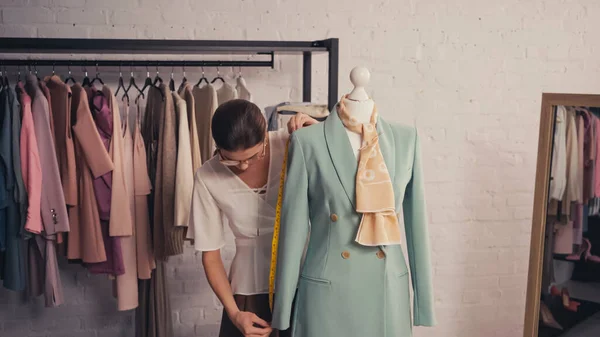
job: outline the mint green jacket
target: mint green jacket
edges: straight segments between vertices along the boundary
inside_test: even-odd
[[[354,242],[362,215],[355,211],[355,179],[358,163],[353,153],[345,128],[335,111],[325,122],[295,131],[290,138],[287,176],[284,191],[275,285],[272,327],[282,330],[291,326],[293,337],[406,337],[412,335],[409,275],[412,281],[414,293],[414,325],[433,326],[435,322],[430,263],[430,249],[419,142],[415,128],[388,124],[380,117],[377,124],[381,149],[394,186],[397,214],[403,214],[407,246],[409,269],[400,245],[366,247]],[[301,264],[307,240],[305,258]]]

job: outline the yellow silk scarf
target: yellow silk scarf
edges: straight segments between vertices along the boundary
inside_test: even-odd
[[[359,150],[358,167],[356,178],[356,211],[363,214],[355,241],[364,246],[375,246],[395,244],[400,244],[401,237],[398,219],[395,210],[395,201],[393,188],[389,173],[380,148],[376,125],[378,115],[375,106],[372,113],[370,123],[361,124],[357,119],[349,114],[343,102],[346,97],[342,97],[338,105],[338,114],[344,126],[349,130],[362,136],[362,145]]]

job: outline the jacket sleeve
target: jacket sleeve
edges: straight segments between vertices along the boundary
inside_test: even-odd
[[[306,168],[304,154],[297,138],[292,133],[288,151],[287,177],[284,187],[283,200],[281,212],[281,224],[279,238],[275,280],[273,318],[272,325],[275,329],[284,330],[288,328],[290,324],[292,305],[296,290],[300,272],[302,255],[304,251],[305,244],[309,234],[309,211],[308,188],[308,176]]]
[[[78,115],[76,124],[72,128],[75,136],[79,142],[84,153],[85,159],[90,168],[94,178],[97,178],[113,170],[114,168],[112,160],[101,139],[90,112],[86,111]]]
[[[403,209],[407,246],[411,276],[414,293],[414,326],[434,326],[436,323],[434,312],[434,306],[431,267],[429,235],[427,227],[427,214],[424,191],[424,180],[422,168],[419,137],[415,128],[414,145],[414,150],[412,170],[412,176],[407,186],[403,202]]]

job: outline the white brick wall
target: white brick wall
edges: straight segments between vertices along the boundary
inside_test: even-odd
[[[421,129],[430,216],[438,327],[416,329],[415,337],[447,337],[520,336],[522,328],[541,92],[597,93],[600,83],[598,60],[600,4],[593,0],[481,1],[474,0],[438,1],[380,1],[284,0],[271,1],[113,0],[1,0],[1,36],[32,37],[54,37],[307,40],[340,37],[340,95],[352,89],[346,75],[354,65],[365,65],[372,71],[370,90],[383,116],[389,120],[417,125]],[[114,300],[107,298],[111,287],[103,277],[88,277],[81,267],[61,263],[62,277],[68,304],[56,309],[44,309],[41,301],[22,303],[16,295],[0,289],[0,335],[25,337],[42,336],[132,336],[132,313],[116,313]],[[215,336],[221,312],[204,276],[199,258],[188,249],[185,254],[169,262],[169,278],[176,336]],[[300,99],[300,58],[278,57],[276,70],[244,69],[244,74],[260,106],[289,99]],[[316,56],[314,62],[314,101],[326,102],[326,59]],[[187,77],[196,82],[199,74],[188,68]],[[137,69],[136,74],[141,83],[146,69]],[[226,256],[231,259],[234,247],[230,243]],[[170,70],[161,69],[163,79]],[[230,68],[221,71],[231,77]],[[214,75],[215,69],[207,69],[207,74]]]

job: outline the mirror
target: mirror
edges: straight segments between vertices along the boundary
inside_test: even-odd
[[[543,94],[541,112],[531,237],[531,244],[525,318],[524,337],[571,337],[600,336],[600,95],[560,94]]]

